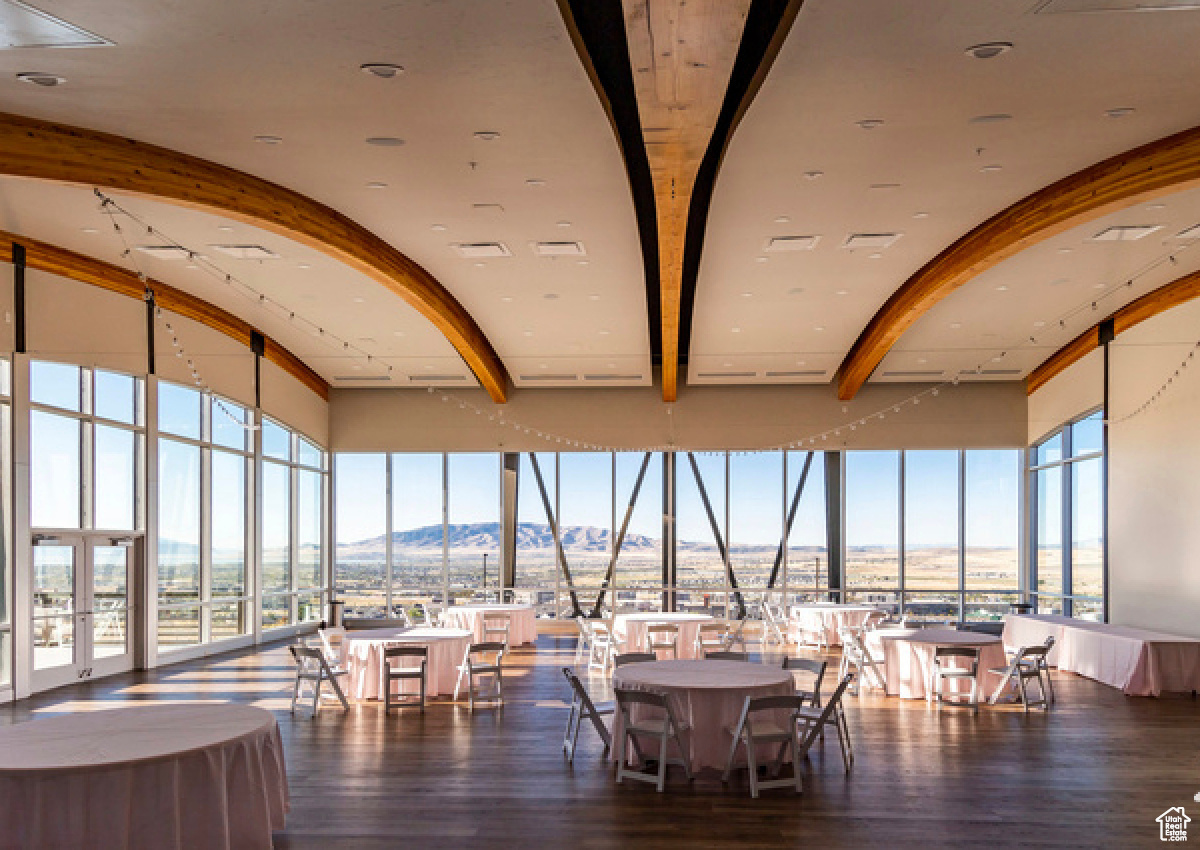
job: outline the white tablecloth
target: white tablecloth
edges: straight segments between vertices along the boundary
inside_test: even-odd
[[[701,660],[668,660],[624,665],[614,672],[613,686],[666,693],[676,718],[681,724],[691,726],[681,737],[688,749],[692,770],[707,767],[724,769],[732,738],[726,727],[736,727],[746,696],[790,695],[796,691],[791,672],[750,662]],[[615,715],[612,758],[616,758],[623,728],[620,711]],[[774,759],[778,745],[759,748],[764,760]],[[774,722],[786,728],[788,711],[775,712]],[[678,756],[678,749],[672,744],[669,752]]]
[[[987,672],[991,668],[1004,668],[1006,661],[1001,638],[993,635],[944,629],[885,629],[867,633],[866,645],[874,657],[882,656],[887,695],[913,699],[933,699],[931,685],[935,672],[934,656],[936,647],[976,647],[980,649],[977,696],[980,702],[989,698],[1002,679],[1001,675]],[[961,680],[947,680],[943,686],[943,695],[968,695],[970,684]],[[966,659],[954,659],[952,666],[965,666]]]
[[[840,645],[839,628],[861,628],[869,616],[881,610],[877,607],[834,603],[811,603],[792,606],[789,611],[789,640],[800,642],[804,633],[823,633],[826,644],[831,646]]]
[[[696,638],[700,624],[715,621],[711,615],[676,612],[642,612],[630,614],[619,614],[614,617],[614,634],[623,644],[621,652],[645,652],[648,643],[646,627],[653,624],[670,624],[678,627],[677,652],[677,659],[696,659],[699,654],[696,649]]]
[[[453,695],[459,667],[472,640],[471,632],[463,629],[444,629],[428,627],[410,627],[393,629],[359,630],[347,632],[343,640],[343,661],[348,672],[348,696],[357,700],[382,699],[383,649],[388,646],[414,645],[427,647],[426,693],[428,697]],[[393,694],[419,694],[420,683],[414,679],[393,680]],[[402,657],[392,660],[395,666],[419,666],[421,660],[416,657]]]
[[[0,846],[7,848],[131,848],[195,850],[272,847],[272,830],[282,829],[290,805],[282,742],[274,716],[260,708],[232,704],[185,704],[113,709],[41,719],[0,728]]]
[[[483,612],[500,612],[509,615],[509,646],[537,643],[537,635],[536,611],[532,605],[520,604],[479,604],[451,606],[447,609],[448,625],[456,628],[465,629],[472,633],[476,642],[483,642]]]

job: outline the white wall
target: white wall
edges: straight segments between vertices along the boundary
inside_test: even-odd
[[[1032,445],[1048,433],[1066,422],[1101,406],[1103,402],[1103,356],[1100,349],[1092,352],[1055,377],[1028,399],[1028,444]]]
[[[488,414],[500,414],[510,421],[585,442],[630,449],[669,443],[684,449],[752,449],[785,443],[835,427],[842,427],[842,435],[818,442],[816,448],[1011,448],[1025,445],[1027,419],[1024,386],[1018,382],[950,386],[895,414],[890,406],[923,388],[916,384],[869,384],[854,401],[844,404],[836,399],[833,385],[681,388],[679,402],[669,406],[662,403],[659,388],[601,389],[520,389],[512,392],[508,405],[493,406],[481,390],[447,390],[454,400],[442,403],[440,394],[417,390],[334,389],[330,401],[331,449],[338,450],[379,451],[472,450],[552,450],[569,448],[488,420]],[[886,417],[849,431],[848,424],[883,409]],[[457,400],[467,400],[486,411],[483,415],[459,408]]]

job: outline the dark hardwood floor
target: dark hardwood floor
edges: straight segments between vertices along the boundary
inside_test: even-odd
[[[979,846],[1158,847],[1157,816],[1172,806],[1185,806],[1197,819],[1194,840],[1200,840],[1200,703],[1189,696],[1134,698],[1075,675],[1055,675],[1059,703],[1050,711],[1024,715],[1019,708],[985,708],[978,714],[865,693],[846,702],[858,761],[845,776],[833,737],[804,766],[806,792],[765,791],[757,801],[749,797],[744,773],[725,787],[714,773],[689,783],[674,769],[664,795],[639,782],[617,786],[596,735],[585,727],[573,768],[560,749],[568,692],[559,667],[571,663],[575,643],[571,637],[543,635],[535,653],[530,647],[510,654],[503,709],[433,702],[424,715],[409,709],[386,718],[379,704],[353,704],[348,714],[331,702],[316,718],[287,712],[294,669],[282,644],[60,689],[0,709],[0,723],[134,702],[217,700],[253,703],[276,712],[287,751],[292,806],[286,831],[276,834],[277,848],[436,848],[779,847],[938,847]],[[607,683],[597,676],[587,681],[596,699],[609,698]]]

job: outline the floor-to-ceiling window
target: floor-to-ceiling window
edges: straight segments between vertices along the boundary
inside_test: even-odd
[[[11,389],[11,362],[0,358],[0,691],[10,688],[12,683],[12,633],[10,589],[12,585],[11,564],[11,542],[9,538],[11,504],[9,486],[11,465],[10,461]]]
[[[848,591],[843,597],[844,601],[880,604],[896,604],[900,590],[901,476],[901,453],[894,451],[851,451],[844,454],[845,474],[844,508],[845,526],[845,586]]]
[[[1034,542],[1032,571],[1038,611],[1094,619],[1102,618],[1104,595],[1103,564],[1104,533],[1103,426],[1102,412],[1097,411],[1065,425],[1034,445],[1030,450],[1031,500],[1031,535]]]

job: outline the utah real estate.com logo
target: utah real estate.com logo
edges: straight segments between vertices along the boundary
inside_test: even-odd
[[[1190,819],[1181,805],[1169,809],[1156,819],[1159,825],[1160,835],[1160,840],[1164,842],[1187,842],[1187,829]],[[1193,798],[1200,803],[1200,792]]]

